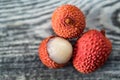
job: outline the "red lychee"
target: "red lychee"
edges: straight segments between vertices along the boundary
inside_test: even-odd
[[[53,12],[52,19],[52,27],[55,33],[59,36],[66,38],[75,38],[80,36],[83,31],[85,27],[85,17],[83,13],[80,9],[75,6],[67,4],[65,5],[63,5],[59,7]]]
[[[71,58],[73,49],[71,44],[70,43],[70,42],[63,38],[59,37],[52,36],[50,37],[49,37],[42,41],[39,48],[39,57],[43,64],[50,68],[59,68],[64,66],[70,59]]]
[[[74,51],[73,60],[73,64],[76,69],[80,72],[85,73],[89,73],[94,71],[100,67],[105,63],[108,58],[108,57],[110,54],[112,49],[112,45],[109,39],[105,36],[105,32],[103,31],[100,32],[96,30],[90,30],[88,31],[84,34],[83,35],[81,38],[79,38],[76,44]]]

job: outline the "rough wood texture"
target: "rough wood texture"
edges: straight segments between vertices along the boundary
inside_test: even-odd
[[[120,80],[120,0],[0,0],[0,80]],[[81,8],[84,13],[86,16],[87,27],[86,30],[94,28],[99,29],[105,29],[107,34],[107,38],[108,36],[112,42],[113,46],[113,50],[108,60],[103,67],[99,69],[95,72],[87,75],[77,72],[73,67],[71,63],[67,66],[64,68],[58,69],[54,69],[56,70],[46,68],[39,60],[38,56],[38,52],[37,50],[39,45],[41,41],[42,40],[47,37],[54,34],[53,30],[51,28],[51,15],[55,8],[63,4],[68,4],[66,3],[75,5],[80,8]]]

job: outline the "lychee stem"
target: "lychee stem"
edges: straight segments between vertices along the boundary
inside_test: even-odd
[[[70,23],[70,19],[67,18],[65,21],[68,25]]]
[[[105,36],[105,30],[103,28],[100,32]]]
[[[67,18],[66,20],[65,18],[65,23],[70,25],[71,24],[73,23],[73,20],[69,18]]]

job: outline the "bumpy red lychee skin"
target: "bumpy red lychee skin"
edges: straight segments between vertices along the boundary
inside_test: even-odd
[[[72,5],[66,4],[67,5],[63,5],[59,7],[53,12],[52,19],[52,27],[55,33],[60,36],[66,38],[74,38],[80,36],[80,35],[83,31],[85,27],[85,17],[81,10],[78,8]]]
[[[52,36],[50,37],[49,37],[42,41],[40,45],[39,50],[38,49],[39,54],[38,54],[40,59],[44,65],[45,65],[50,68],[59,68],[64,66],[66,64],[57,64],[57,63],[50,59],[47,49],[47,44],[50,39],[56,36]]]
[[[96,30],[90,30],[84,34],[83,35],[81,38],[79,38],[76,44],[74,51],[73,60],[73,64],[76,69],[80,72],[85,73],[90,73],[94,71],[103,65],[106,61],[111,52],[112,48],[112,45],[109,39],[105,37],[104,33],[100,33],[103,32],[103,31],[100,32]]]

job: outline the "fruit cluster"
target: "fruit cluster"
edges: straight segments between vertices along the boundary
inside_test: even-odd
[[[85,21],[85,17],[81,10],[75,6],[66,4],[59,7],[53,12],[52,19],[52,27],[54,31],[58,36],[51,36],[42,41],[39,48],[39,57],[43,64],[50,68],[59,68],[65,66],[72,57],[72,62],[74,67],[80,72],[85,73],[89,73],[94,71],[103,65],[107,59],[110,54],[112,49],[112,45],[110,41],[105,35],[105,31],[103,30],[100,31],[93,29],[83,33],[83,31],[86,25]],[[71,43],[66,39],[70,39],[71,38],[78,38],[74,47],[72,47]]]

